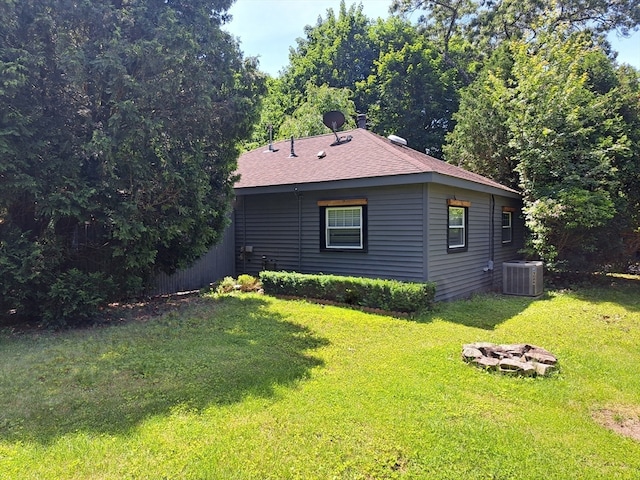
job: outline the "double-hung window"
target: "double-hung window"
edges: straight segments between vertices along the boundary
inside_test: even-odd
[[[366,249],[366,241],[367,237],[366,230],[366,200],[362,199],[349,201],[348,200],[326,201],[317,202],[321,208],[321,243],[320,248],[325,251],[334,250],[347,250],[351,251],[356,250],[362,251]]]
[[[470,202],[454,200],[448,200],[448,215],[447,246],[449,252],[466,251],[468,246],[468,210],[470,206]]]
[[[502,216],[502,243],[507,244],[512,242],[513,234],[513,226],[512,222],[513,218],[513,210],[507,207],[503,207]]]

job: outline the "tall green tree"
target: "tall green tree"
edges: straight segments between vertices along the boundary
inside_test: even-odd
[[[371,30],[372,43],[377,42],[378,56],[374,63],[374,70],[367,80],[356,84],[356,95],[366,100],[369,107],[367,112],[372,130],[381,135],[397,134],[406,139],[411,147],[441,157],[445,136],[453,127],[452,115],[458,109],[458,77],[456,71],[446,66],[443,58],[437,51],[434,45],[409,24],[396,18],[392,18],[385,21],[379,21]]]
[[[507,52],[504,47],[464,94],[461,109],[456,116],[458,123],[446,149],[451,161],[457,156],[466,167],[492,176],[496,180],[518,185],[524,196],[526,221],[531,233],[530,251],[558,269],[591,270],[616,261],[621,251],[623,232],[637,229],[637,195],[635,191],[638,157],[637,144],[634,140],[638,109],[637,76],[619,73],[616,66],[589,33],[565,34],[556,30],[541,34],[536,42],[512,41]]]
[[[299,124],[302,111],[308,119],[311,108],[328,102],[309,102],[309,97],[315,95],[314,89],[328,87],[335,93],[350,89],[356,112],[367,114],[369,127],[375,132],[382,135],[396,134],[405,137],[414,148],[440,156],[445,134],[453,128],[452,115],[457,108],[456,87],[459,83],[456,71],[446,67],[433,44],[426,40],[410,22],[394,17],[373,22],[362,13],[362,6],[353,5],[347,9],[343,0],[338,16],[329,8],[326,18],[320,17],[316,25],[305,27],[305,38],[298,40],[298,47],[290,51],[290,64],[272,84],[264,103],[263,116],[258,132],[267,132],[267,126],[272,124],[281,137],[295,131],[312,131],[307,128],[292,129],[290,125]],[[323,111],[316,111],[313,116],[320,119]],[[339,96],[333,103],[344,104]],[[345,111],[345,115],[352,117],[351,112]],[[256,133],[263,140],[265,134]]]
[[[248,136],[256,116],[257,98],[263,89],[263,79],[252,62],[244,61],[235,40],[220,28],[231,0],[154,1],[148,0],[55,2],[51,0],[6,1],[0,3],[0,21],[3,27],[0,48],[0,273],[0,315],[10,309],[51,320],[78,317],[107,299],[139,292],[156,270],[171,271],[190,263],[216,242],[227,221],[238,142]]]
[[[529,0],[500,0],[496,1],[474,0],[393,0],[391,10],[400,14],[420,13],[418,20],[425,34],[437,44],[447,63],[458,68],[461,76],[470,84],[475,78],[476,64],[482,63],[501,42],[521,39],[529,41],[545,29],[569,29],[573,31],[588,30],[601,34],[614,30],[626,35],[640,24],[640,4],[634,0],[557,0],[551,1]]]
[[[318,87],[311,84],[306,88],[307,100],[302,104],[279,126],[278,138],[303,137],[324,134],[332,131],[323,122],[323,114],[330,111],[340,111],[345,117],[345,125],[341,128],[354,128],[356,113],[351,91],[345,88],[341,89],[329,87],[325,85]]]
[[[306,87],[308,83],[318,86],[325,85],[335,88],[347,88],[354,90],[356,82],[364,80],[371,74],[374,60],[378,57],[378,51],[367,41],[372,21],[363,12],[363,6],[353,4],[347,9],[344,0],[342,0],[337,15],[333,9],[327,9],[325,18],[319,16],[315,26],[307,25],[304,30],[304,37],[298,38],[296,49],[290,48],[289,63],[282,76],[284,91],[297,100],[298,105],[304,101]],[[356,107],[360,112],[365,106],[358,103],[356,98]]]
[[[514,61],[509,43],[505,43],[496,49],[479,74],[477,79],[467,87],[459,91],[460,99],[459,110],[454,113],[455,128],[448,134],[443,149],[445,158],[450,162],[467,169],[494,179],[513,188],[519,188],[520,180],[515,169],[517,165],[516,150],[510,142],[510,133],[508,123],[511,108],[509,101],[511,94],[509,89],[514,80],[512,73]]]

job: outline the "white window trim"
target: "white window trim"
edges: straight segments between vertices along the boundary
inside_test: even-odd
[[[506,213],[507,214],[509,219],[509,223],[508,226],[502,225],[502,238],[503,238],[502,242],[503,244],[507,244],[512,243],[513,239],[513,213],[510,211],[503,211],[502,213],[503,217]],[[504,232],[506,228],[509,232],[509,240],[504,240]]]
[[[449,213],[451,208],[459,208],[462,212],[462,225],[451,225],[450,221],[451,217],[448,214],[448,226],[449,232],[453,229],[459,229],[462,233],[462,243],[453,245],[448,244],[448,248],[451,249],[466,248],[466,222],[467,208],[464,206],[449,205],[448,207],[449,209],[448,211]],[[448,242],[451,237],[452,236],[448,235]]]
[[[363,220],[363,206],[349,206],[339,207],[327,206],[325,210],[325,248],[330,249],[345,250],[343,249],[364,250]],[[339,226],[330,227],[329,222],[329,213],[335,210],[358,210],[359,214],[359,226],[355,227],[353,226],[337,227]],[[330,245],[330,232],[333,231],[343,229],[355,229],[359,229],[359,245]]]

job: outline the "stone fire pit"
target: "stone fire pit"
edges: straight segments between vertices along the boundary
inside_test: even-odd
[[[557,358],[544,348],[527,344],[506,344],[500,345],[484,342],[475,343],[463,345],[462,357],[464,361],[484,369],[496,371],[507,374],[527,376],[546,376],[557,367]]]

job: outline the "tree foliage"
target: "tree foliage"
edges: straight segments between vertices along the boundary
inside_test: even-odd
[[[149,0],[61,2],[25,0],[1,2],[2,41],[0,45],[0,274],[0,314],[10,309],[54,321],[61,317],[71,318],[108,299],[139,292],[156,270],[171,271],[190,263],[216,242],[227,221],[238,142],[250,133],[263,80],[252,63],[244,61],[235,41],[220,28],[230,0],[153,1]],[[58,309],[67,289],[81,291],[87,298],[69,312]]]
[[[510,46],[504,43],[492,55],[473,83],[460,92],[460,109],[453,114],[453,118],[456,123],[455,128],[447,137],[444,149],[444,155],[449,161],[467,169],[494,179],[512,188],[519,189],[519,178],[515,170],[517,165],[515,148],[510,144],[510,134],[508,126],[510,107],[508,100],[510,96],[509,86],[513,83],[512,72],[514,60]]]
[[[601,33],[617,30],[625,35],[640,24],[640,5],[634,0],[557,0],[551,1],[529,0],[501,0],[495,1],[473,0],[393,0],[391,10],[403,14],[415,12],[422,12],[418,22],[423,25],[426,33],[439,41],[445,51],[454,36],[463,36],[482,47],[485,51],[505,40],[525,39],[529,40],[545,29],[568,28],[572,31],[585,30]]]
[[[457,72],[446,66],[433,45],[408,21],[395,17],[373,22],[362,13],[362,5],[346,8],[344,0],[337,15],[332,9],[328,9],[326,18],[319,17],[315,26],[306,26],[304,38],[297,39],[297,47],[290,50],[290,63],[277,79],[272,79],[262,112],[262,118],[254,136],[252,147],[264,140],[270,124],[277,138],[284,138],[296,133],[324,131],[322,125],[318,120],[327,109],[342,109],[348,118],[355,117],[356,112],[367,114],[369,128],[382,135],[397,134],[406,138],[412,147],[422,151],[428,150],[435,155],[440,154],[445,134],[454,127],[450,117],[457,108]],[[333,101],[308,101],[325,88],[335,97]],[[316,118],[314,130],[304,123],[312,118]]]
[[[303,37],[297,39],[297,47],[289,51],[289,65],[284,71],[282,77],[284,91],[294,98],[303,99],[306,88],[309,83],[318,86],[326,84],[330,87],[354,89],[356,82],[366,80],[372,71],[374,61],[378,56],[378,49],[368,41],[372,21],[362,13],[362,5],[346,8],[344,0],[342,0],[337,16],[332,8],[326,10],[326,18],[319,17],[315,26],[305,26]],[[364,106],[356,101],[356,108],[360,111]]]
[[[353,94],[349,89],[332,88],[325,85],[318,87],[311,84],[306,88],[307,99],[280,126],[278,137],[283,138],[288,138],[293,136],[298,138],[323,134],[332,131],[323,122],[323,113],[336,110],[342,112],[345,117],[345,128],[355,128],[355,123],[354,119],[356,115],[355,108],[352,98]]]
[[[541,34],[535,42],[513,41],[496,52],[479,77],[463,94],[460,111],[455,115],[458,122],[446,148],[447,155],[452,159],[457,157],[464,166],[520,188],[524,194],[526,222],[531,232],[530,251],[558,268],[589,270],[616,261],[621,249],[622,233],[638,228],[637,204],[638,143],[636,134],[639,105],[637,76],[626,70],[620,71],[589,33],[567,34],[556,32]]]
[[[476,64],[482,64],[503,41],[516,40],[531,41],[546,30],[591,31],[600,34],[615,30],[624,35],[640,26],[640,4],[634,0],[556,0],[552,1],[530,0],[393,0],[391,10],[402,15],[420,12],[418,22],[426,36],[435,42],[448,65],[456,67],[468,85],[475,79]],[[464,48],[455,48],[461,41],[465,44]]]
[[[453,127],[452,115],[458,109],[457,76],[455,71],[446,67],[443,60],[433,45],[408,24],[398,19],[390,19],[385,22],[380,21],[371,31],[370,35],[377,43],[379,52],[372,73],[366,80],[357,84],[356,89],[360,97],[366,99],[368,119],[372,130],[383,136],[394,134],[404,137],[413,148],[440,157],[445,136]],[[387,40],[395,37],[395,42]]]

